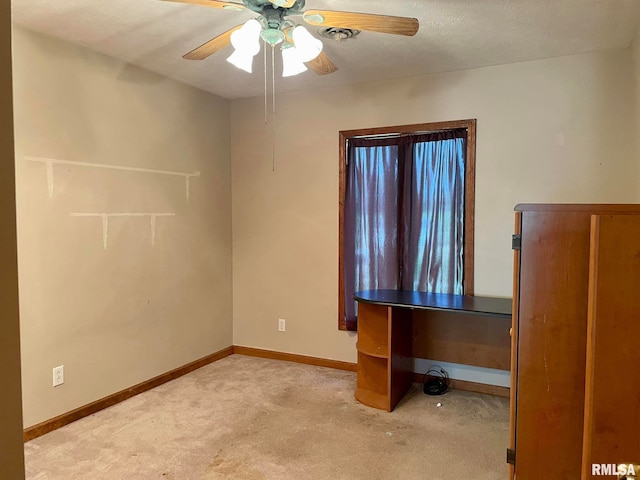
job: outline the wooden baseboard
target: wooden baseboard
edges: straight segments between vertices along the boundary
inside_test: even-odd
[[[504,387],[473,382],[453,379],[451,379],[449,384],[450,388],[454,389],[487,394],[510,398],[510,390],[508,387]],[[422,384],[424,380],[424,374],[414,373],[414,383],[418,383]]]
[[[127,399],[161,385],[232,354],[237,354],[286,361],[350,371],[357,371],[357,364],[348,362],[274,351],[242,346],[231,346],[217,352],[133,386],[73,410],[25,429],[23,435],[25,442],[38,437],[121,402]],[[454,389],[483,393],[505,397],[509,397],[509,388],[452,379],[449,386]],[[414,383],[423,383],[423,374],[414,373]]]
[[[333,360],[316,357],[294,354],[241,346],[234,346],[233,349],[234,354],[238,354],[257,357],[287,361],[311,365],[350,371],[357,371],[357,364],[349,362]]]
[[[23,435],[24,441],[26,442],[111,406],[191,372],[201,367],[233,354],[234,348],[231,346],[217,352],[175,369],[138,384],[129,388],[118,392],[68,412],[25,429]]]

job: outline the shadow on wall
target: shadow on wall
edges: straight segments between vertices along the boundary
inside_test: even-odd
[[[155,85],[167,80],[167,78],[136,66],[129,63],[125,63],[116,78],[121,81],[129,83]]]
[[[629,52],[625,50],[612,52],[607,56],[594,56],[583,79],[582,89],[587,89],[580,99],[571,85],[566,85],[568,106],[567,110],[571,116],[566,125],[579,125],[583,129],[580,136],[583,141],[578,141],[578,135],[569,128],[565,131],[559,131],[554,138],[557,150],[566,148],[576,156],[573,160],[581,166],[573,170],[571,182],[559,182],[554,185],[555,195],[568,201],[599,202],[615,202],[624,203],[638,201],[636,192],[640,191],[638,176],[632,174],[636,160],[634,153],[635,145],[631,140],[634,132],[630,120],[634,118],[634,105],[623,92],[632,92],[634,87],[631,83],[633,77],[630,73]],[[606,188],[593,188],[598,186]]]

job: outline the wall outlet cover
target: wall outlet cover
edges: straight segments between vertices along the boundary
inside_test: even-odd
[[[55,367],[53,369],[53,386],[55,387],[63,384],[64,382],[64,367],[62,364],[61,366]]]

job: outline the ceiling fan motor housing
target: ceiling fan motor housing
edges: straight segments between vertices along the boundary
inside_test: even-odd
[[[297,0],[292,6],[288,8],[280,7],[271,3],[269,0],[243,0],[243,4],[249,9],[258,13],[263,13],[264,15],[265,10],[272,9],[282,11],[283,15],[300,13],[305,5],[305,0]]]

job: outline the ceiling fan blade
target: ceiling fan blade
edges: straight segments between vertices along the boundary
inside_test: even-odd
[[[231,41],[230,38],[232,33],[242,27],[242,25],[238,25],[196,48],[183,56],[183,58],[191,60],[201,60],[230,45]]]
[[[377,32],[400,35],[411,36],[415,35],[419,28],[419,24],[418,20],[414,18],[347,12],[320,10],[309,10],[303,13],[304,20],[309,24],[317,26],[338,27]]]
[[[309,68],[319,75],[324,75],[329,74],[334,72],[338,69],[329,58],[323,50],[314,60],[305,63]]]
[[[179,3],[192,4],[210,7],[216,8],[227,9],[234,11],[238,11],[243,10],[246,8],[243,4],[239,3],[230,2],[214,0],[162,0],[167,1]]]
[[[295,4],[296,0],[269,0],[270,3],[277,6],[285,8],[289,8],[293,6]]]

